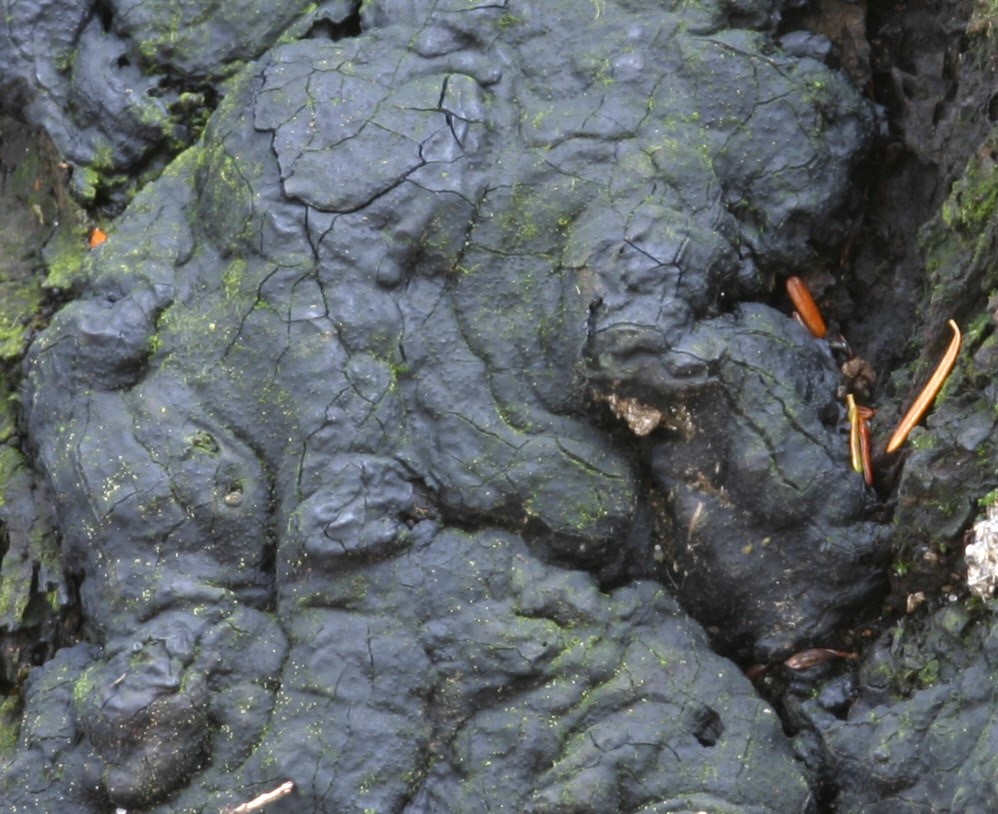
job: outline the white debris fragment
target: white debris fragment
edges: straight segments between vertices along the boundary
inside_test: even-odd
[[[971,593],[983,599],[989,598],[998,584],[998,504],[987,507],[985,518],[974,524],[973,531],[973,540],[965,549],[965,559],[967,566],[967,584]]]
[[[248,814],[248,812],[256,811],[274,801],[291,794],[294,790],[295,786],[293,781],[286,781],[273,790],[260,795],[252,800],[232,808],[226,808],[222,810],[222,814]]]
[[[605,397],[611,409],[617,417],[624,420],[634,434],[640,437],[650,434],[662,422],[663,416],[661,411],[651,406],[643,404],[635,399],[625,398],[612,393]]]
[[[906,601],[906,613],[911,614],[915,612],[926,600],[925,592],[919,591],[908,595]]]

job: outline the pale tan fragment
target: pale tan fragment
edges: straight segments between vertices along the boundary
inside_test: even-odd
[[[998,582],[998,504],[987,507],[985,518],[975,523],[972,533],[974,539],[965,549],[965,559],[967,566],[967,585],[971,593],[983,599],[989,598],[993,593]]]
[[[277,800],[290,794],[294,789],[294,783],[291,781],[286,781],[272,791],[262,794],[250,801],[232,808],[223,809],[223,814],[248,814],[261,808]]]
[[[925,592],[919,591],[908,595],[906,599],[906,614],[913,614],[926,600]]]
[[[648,435],[659,426],[663,418],[663,414],[660,410],[642,403],[634,399],[625,398],[612,393],[605,398],[616,416],[625,421],[633,433],[640,437]]]

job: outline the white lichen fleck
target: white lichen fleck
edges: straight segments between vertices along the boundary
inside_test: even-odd
[[[971,593],[983,599],[989,598],[993,593],[998,582],[998,504],[987,507],[986,516],[975,524],[972,531],[973,541],[966,546],[965,559],[967,566],[967,585]]]

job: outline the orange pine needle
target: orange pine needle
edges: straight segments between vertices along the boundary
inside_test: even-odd
[[[922,419],[931,406],[954,366],[961,347],[962,337],[960,330],[955,321],[951,319],[947,323],[954,333],[945,354],[928,381],[897,427],[887,446],[887,453],[893,453],[902,445],[911,431]]]
[[[862,464],[862,469],[866,485],[872,487],[874,484],[874,477],[872,467],[872,463],[871,440],[869,427],[866,420],[860,415],[859,423],[860,441],[860,452]]]
[[[88,239],[89,248],[93,249],[98,247],[107,241],[108,237],[106,233],[98,227],[95,227],[91,232]]]
[[[873,486],[873,480],[871,442],[868,420],[875,416],[875,411],[868,407],[856,404],[853,394],[849,393],[846,397],[850,430],[850,458],[852,467],[855,471],[864,475],[864,479],[868,486]]]
[[[869,407],[861,405],[857,405],[856,409],[860,418],[867,421],[875,417],[876,411]]]
[[[786,289],[789,297],[801,319],[808,329],[818,338],[824,338],[827,332],[826,324],[806,284],[798,276],[791,276],[786,281]]]

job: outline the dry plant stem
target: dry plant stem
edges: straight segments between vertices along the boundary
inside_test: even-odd
[[[860,431],[862,420],[859,415],[857,407],[855,403],[854,397],[851,393],[846,395],[846,400],[848,412],[848,419],[850,426],[850,459],[853,470],[857,472],[863,472],[861,433]]]
[[[929,380],[903,418],[891,438],[887,446],[887,453],[893,453],[902,445],[911,431],[922,419],[930,407],[953,368],[961,347],[962,338],[960,330],[954,320],[950,319],[948,323],[953,332],[953,336],[945,354]]]
[[[827,332],[826,324],[807,286],[799,277],[791,276],[786,280],[786,289],[789,297],[802,321],[811,332],[818,338],[824,338]]]
[[[266,805],[290,794],[294,789],[294,783],[291,781],[286,781],[275,789],[259,796],[250,801],[231,808],[226,808],[222,810],[222,814],[248,814],[261,808]]]

